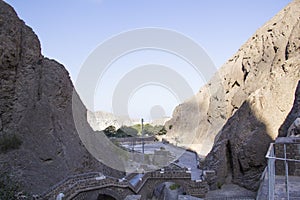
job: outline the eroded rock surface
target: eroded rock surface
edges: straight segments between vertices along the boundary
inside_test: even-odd
[[[300,115],[300,82],[299,80],[298,85],[295,94],[295,98],[293,106],[291,110],[286,118],[286,119],[282,125],[279,130],[279,135],[280,137],[284,137],[288,135],[289,130],[297,118],[298,118],[299,121]],[[298,128],[298,125],[297,126]]]
[[[205,162],[206,168],[216,170],[219,184],[223,184],[226,180],[256,191],[261,173],[266,164],[265,155],[270,142],[278,136],[278,130],[285,120],[293,104],[295,91],[300,75],[300,0],[292,2],[256,32],[239,50],[228,62],[224,64],[210,82],[206,85],[190,100],[180,105],[175,109],[172,119],[166,123],[170,138],[181,134],[188,135],[195,130],[195,142],[189,146],[199,153],[205,155],[209,152]]]
[[[41,55],[41,49],[39,40],[31,28],[25,25],[25,23],[19,19],[13,8],[1,0],[0,5],[0,82],[0,137],[9,137],[13,135],[19,139],[22,144],[16,149],[12,149],[5,152],[0,152],[0,171],[9,173],[15,180],[21,184],[25,191],[32,193],[41,193],[53,185],[70,175],[90,171],[101,171],[110,174],[111,170],[98,162],[88,153],[79,138],[74,123],[72,113],[72,102],[73,86],[70,80],[69,75],[65,68],[60,64],[54,60],[46,58]],[[79,107],[86,119],[86,111],[80,100],[78,100]],[[93,130],[87,125],[85,125],[87,133]]]

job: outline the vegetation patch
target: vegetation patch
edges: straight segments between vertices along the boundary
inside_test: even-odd
[[[150,124],[145,124],[143,131],[143,134],[142,132],[142,128],[141,124],[136,124],[132,126],[123,126],[118,129],[115,128],[115,126],[109,126],[103,130],[104,134],[108,137],[118,138],[131,137],[135,137],[143,135],[151,136],[160,135],[165,135],[167,132],[164,126],[160,125],[157,125],[153,126]]]
[[[161,152],[162,151],[165,150],[165,147],[160,147]]]
[[[108,126],[107,128],[103,130],[104,133],[107,137],[112,138],[117,138],[132,137],[137,136],[138,132],[133,128],[125,126],[123,126],[120,128],[116,130],[117,129],[113,126]]]
[[[180,188],[180,185],[175,183],[169,186],[170,191],[171,190],[175,190]]]
[[[0,137],[0,152],[5,153],[11,150],[17,149],[21,146],[22,142],[20,138],[16,135],[15,134],[11,135],[6,134]]]
[[[221,182],[217,182],[217,188],[220,189],[221,189],[223,184]]]

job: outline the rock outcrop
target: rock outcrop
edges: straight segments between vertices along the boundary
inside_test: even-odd
[[[90,125],[93,129],[95,131],[101,131],[108,127],[109,126],[113,126],[117,129],[118,129],[122,126],[131,126],[135,124],[135,123],[139,123],[139,121],[135,121],[126,117],[121,117],[114,115],[114,114],[101,111],[94,112],[88,111],[87,114],[87,119]]]
[[[279,130],[279,137],[284,137],[288,135],[288,131],[298,117],[298,121],[300,117],[300,82],[299,80],[298,85],[295,94],[295,98],[293,106],[287,117],[282,125]]]
[[[278,131],[293,104],[294,94],[300,75],[300,0],[295,0],[257,31],[239,50],[228,62],[223,65],[215,76],[200,91],[196,96],[176,108],[172,118],[165,126],[172,129],[168,131],[171,136],[184,133],[188,135],[190,131],[196,130],[195,141],[190,147],[195,149],[198,153],[206,155],[210,151],[204,164],[207,168],[215,170],[217,174],[217,181],[220,185],[226,181],[231,181],[252,190],[256,190],[261,173],[266,165],[265,154],[270,142],[278,136]],[[197,106],[197,110],[190,108]]]
[[[24,190],[30,193],[36,194],[44,191],[64,178],[70,175],[90,171],[103,171],[109,173],[111,170],[98,162],[89,154],[81,142],[78,135],[74,124],[72,112],[72,95],[74,89],[69,77],[68,73],[62,65],[55,61],[44,57],[41,54],[40,42],[32,29],[19,19],[12,7],[0,0],[0,79],[1,83],[0,88],[0,138],[2,151],[0,153],[0,173],[4,172],[9,173],[12,178],[21,184]],[[16,138],[20,141],[17,146],[11,146],[10,142],[15,140]],[[81,105],[83,115],[86,117],[86,111],[83,105]],[[86,132],[91,132],[92,128],[87,128]],[[6,140],[11,137],[14,140]]]
[[[265,156],[270,143],[274,139],[268,134],[269,131],[264,120],[264,115],[260,113],[265,110],[260,107],[260,106],[255,95],[249,97],[243,104],[227,122],[217,136],[212,151],[207,156],[204,164],[206,169],[215,169],[217,176],[216,184],[221,184],[227,181],[231,181],[252,190],[256,190],[259,186],[259,181],[262,172],[266,166],[266,161]],[[289,121],[294,121],[297,117],[297,112],[299,114],[299,110],[297,111],[299,90],[299,83],[296,92],[295,100],[293,108],[282,126],[290,126]],[[288,129],[283,133],[287,136]],[[261,94],[269,94],[264,91]],[[278,132],[282,131],[280,128]]]
[[[287,137],[299,137],[300,135],[300,117],[296,118],[295,120],[289,128],[287,133]]]

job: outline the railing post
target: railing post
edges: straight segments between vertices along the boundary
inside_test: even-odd
[[[274,200],[274,196],[275,178],[275,166],[274,149],[274,144],[271,144],[270,149],[269,147],[268,164],[268,179],[269,177],[268,183],[269,181],[268,190],[269,190],[268,193],[269,200]]]
[[[271,187],[274,187],[273,172],[272,174],[273,168],[272,164],[273,160],[272,158],[268,158],[268,179],[269,177],[268,184],[268,194],[269,198],[267,199],[272,200],[274,199],[274,189]]]
[[[285,171],[285,180],[286,184],[285,182],[286,186],[287,200],[289,200],[289,187],[288,172],[288,165],[286,153],[287,153],[286,148],[286,144],[284,144],[284,155]]]

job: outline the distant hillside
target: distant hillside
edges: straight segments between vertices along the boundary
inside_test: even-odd
[[[131,126],[141,122],[138,120],[133,120],[127,117],[123,117],[114,115],[114,114],[101,111],[94,112],[88,111],[87,114],[87,118],[88,122],[93,129],[95,131],[99,131],[103,130],[109,126],[113,126],[117,129],[118,129],[122,126]]]
[[[99,131],[103,130],[109,126],[113,126],[117,129],[118,129],[122,126],[130,126],[141,123],[141,119],[131,119],[127,117],[123,117],[114,115],[114,114],[102,111],[93,112],[89,111],[87,113],[87,118],[88,122],[93,129],[95,131]],[[166,118],[159,119],[155,119],[149,122],[145,122],[145,124],[150,124],[154,126],[157,125],[164,125],[167,120],[169,120],[170,119],[166,117]]]

